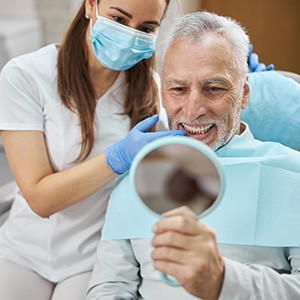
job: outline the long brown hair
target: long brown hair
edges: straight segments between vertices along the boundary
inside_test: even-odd
[[[84,0],[79,10],[71,24],[59,49],[58,55],[57,70],[58,92],[64,105],[69,109],[78,114],[80,121],[82,140],[81,151],[76,161],[84,160],[90,153],[93,147],[95,140],[95,130],[94,125],[95,121],[96,97],[96,92],[90,80],[88,68],[88,55],[85,43],[86,30],[89,25],[89,20],[85,18],[85,2]],[[159,98],[157,86],[153,77],[153,71],[155,68],[155,56],[154,55],[149,60],[143,60],[129,70],[125,71],[128,87],[124,107],[124,114],[129,116],[131,120],[131,128],[141,120],[158,112],[159,108],[158,101]],[[168,8],[170,0],[166,0]]]

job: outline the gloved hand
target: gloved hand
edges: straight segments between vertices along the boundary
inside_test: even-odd
[[[248,67],[248,71],[249,73],[256,72],[265,71],[274,70],[274,66],[275,65],[271,64],[267,66],[265,64],[261,63],[260,64],[258,60],[258,56],[256,53],[252,53],[253,47],[253,46],[251,43],[249,46],[248,61],[247,59]]]
[[[157,123],[159,118],[157,114],[140,122],[133,128],[131,130],[125,138],[114,144],[105,149],[105,158],[107,165],[111,168],[113,172],[120,175],[127,171],[130,168],[132,161],[139,150],[148,143],[158,138],[169,136],[181,136],[186,133],[182,130],[173,130],[157,132],[149,132],[147,131]]]

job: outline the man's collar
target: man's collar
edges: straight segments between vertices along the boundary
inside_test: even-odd
[[[249,139],[253,140],[254,138],[247,123],[243,122],[241,122],[241,132],[240,136],[245,137]]]

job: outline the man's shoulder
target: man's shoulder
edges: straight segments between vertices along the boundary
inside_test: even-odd
[[[295,150],[280,143],[271,141],[263,141],[256,139],[250,139],[246,137],[242,136],[236,135],[224,146],[216,151],[217,155],[223,157],[229,156],[234,157],[244,157],[265,156],[282,155],[282,154],[294,156],[300,158],[300,152]]]

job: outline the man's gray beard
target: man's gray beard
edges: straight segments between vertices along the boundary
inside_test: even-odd
[[[234,125],[228,134],[226,131],[226,134],[222,137],[221,138],[219,142],[217,140],[216,144],[211,146],[212,150],[215,151],[227,144],[233,137],[236,133],[237,135],[239,124],[240,126],[240,118],[235,118]],[[219,129],[222,128],[218,126],[217,128]]]

